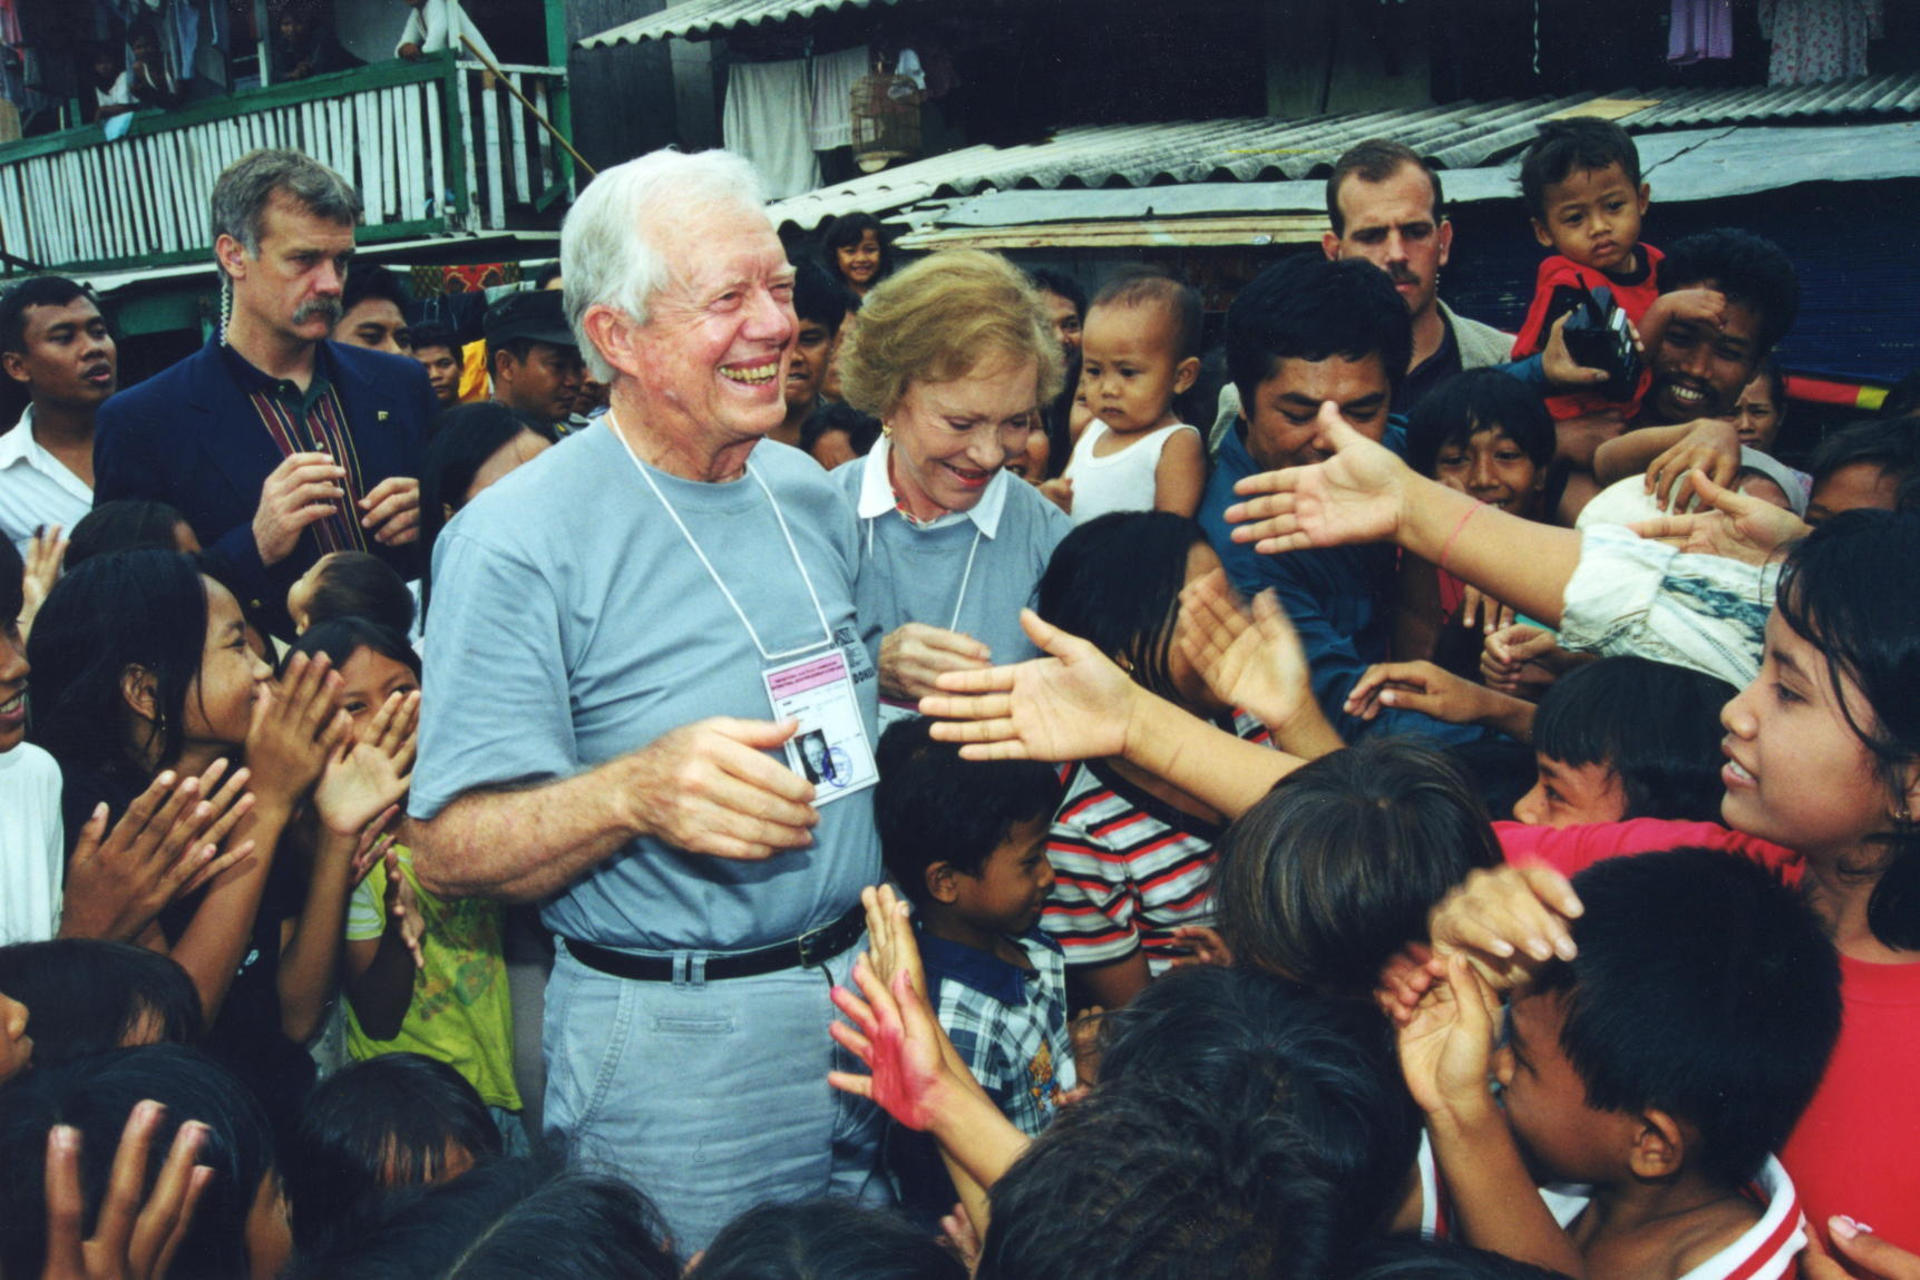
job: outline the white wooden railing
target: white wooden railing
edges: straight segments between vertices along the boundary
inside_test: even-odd
[[[388,63],[136,116],[126,136],[109,142],[101,125],[0,146],[0,246],[12,268],[132,268],[203,259],[210,251],[208,224],[211,189],[221,170],[251,150],[267,146],[300,149],[348,177],[366,204],[361,241],[371,243],[455,233],[553,225],[571,193],[572,167],[556,142],[520,104],[476,67],[440,58],[413,63]],[[544,113],[565,128],[564,69],[513,65],[501,70]]]

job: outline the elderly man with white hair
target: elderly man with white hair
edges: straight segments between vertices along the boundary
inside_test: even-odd
[[[783,374],[796,326],[790,268],[750,166],[733,154],[658,152],[601,173],[568,214],[560,245],[566,308],[593,376],[611,386],[606,418],[488,488],[447,526],[436,547],[420,753],[411,796],[420,879],[432,892],[537,902],[559,943],[544,1027],[547,1132],[628,1173],[661,1205],[678,1249],[699,1249],[738,1211],[762,1201],[824,1194],[885,1195],[875,1173],[878,1112],[829,1090],[831,983],[846,982],[863,926],[858,892],[881,876],[871,794],[877,681],[855,621],[856,521],[832,482],[804,453],[761,438],[784,421]],[[815,785],[804,778],[798,740],[822,743],[833,766]]]

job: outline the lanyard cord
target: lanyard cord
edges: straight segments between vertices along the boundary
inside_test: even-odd
[[[810,598],[823,632],[823,641],[776,653],[769,652],[749,618],[679,514],[659,487],[647,468],[634,453],[610,412],[606,416],[607,423],[633,462],[642,479],[673,521],[682,536],[739,620],[764,660],[770,662],[807,653],[832,643],[833,633],[780,506],[762,477],[749,464],[744,468],[765,495]]]

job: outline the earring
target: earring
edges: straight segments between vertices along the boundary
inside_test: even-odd
[[[891,438],[893,434],[893,428],[889,422],[882,422],[881,431],[883,437]]]

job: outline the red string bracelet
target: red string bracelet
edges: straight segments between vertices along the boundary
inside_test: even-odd
[[[1439,561],[1439,568],[1444,571],[1448,571],[1448,561],[1455,543],[1470,520],[1485,506],[1476,500],[1473,505],[1466,510],[1446,540]]]

